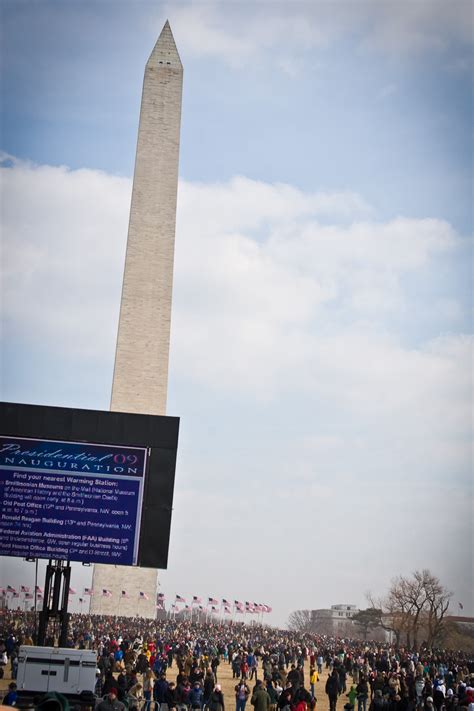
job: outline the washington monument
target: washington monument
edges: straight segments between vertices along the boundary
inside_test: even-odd
[[[111,402],[111,411],[161,415],[166,413],[176,210],[183,69],[170,27],[166,22],[145,67],[127,245]],[[91,601],[91,613],[156,616],[157,570],[95,565],[93,577],[94,596]],[[103,595],[104,590],[112,593],[112,597]]]

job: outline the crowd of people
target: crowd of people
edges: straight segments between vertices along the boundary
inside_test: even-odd
[[[474,711],[474,664],[464,653],[444,650],[423,650],[397,649],[388,644],[297,632],[241,623],[201,622],[175,619],[153,620],[102,616],[70,615],[68,646],[95,650],[97,654],[97,685],[98,711],[215,711],[225,711],[226,704],[236,711],[245,711],[248,702],[257,711],[309,711],[317,707],[335,711],[338,704],[344,706],[345,711]],[[10,666],[11,682],[5,702],[14,705],[16,701],[15,681],[18,664],[18,651],[21,644],[32,645],[35,637],[34,614],[9,611],[0,614],[0,655],[4,667]],[[225,698],[220,681],[223,665],[228,665],[233,681],[232,699]],[[324,684],[319,681],[328,674]]]

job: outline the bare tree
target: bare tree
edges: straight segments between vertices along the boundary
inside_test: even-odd
[[[381,611],[380,624],[383,629],[394,634],[396,647],[400,646],[402,634],[406,634],[409,638],[410,630],[409,614],[404,608],[403,602],[396,593],[389,594],[384,598],[374,598],[370,592],[366,595],[372,609]]]
[[[378,608],[382,610],[381,620],[383,628],[393,630],[398,646],[402,634],[406,634],[406,644],[418,648],[420,631],[426,628],[427,634],[427,643],[430,647],[441,635],[444,616],[448,609],[451,595],[435,575],[425,569],[421,571],[415,571],[411,578],[400,576],[393,580],[386,598],[376,601],[368,596],[373,609]]]
[[[311,610],[296,610],[290,614],[288,621],[288,626],[290,630],[301,632],[311,632],[313,628],[313,616]]]
[[[427,626],[428,630],[427,643],[430,648],[435,643],[440,641],[443,632],[445,615],[449,607],[450,599],[452,595],[440,582],[440,580],[426,570],[427,574],[424,583],[427,600]]]

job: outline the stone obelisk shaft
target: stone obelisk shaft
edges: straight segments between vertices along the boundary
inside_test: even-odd
[[[177,191],[180,125],[183,70],[170,27],[167,21],[145,67],[127,246],[111,403],[111,410],[149,414],[165,414],[166,410]],[[94,594],[90,611],[103,614],[155,616],[157,572],[149,569],[105,566],[95,566],[93,582]],[[102,597],[102,589],[110,590],[113,597]],[[126,591],[129,597],[120,597],[122,589]],[[139,597],[140,592],[146,593],[148,600]]]

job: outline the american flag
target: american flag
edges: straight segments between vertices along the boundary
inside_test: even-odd
[[[15,591],[12,595],[13,598],[19,598],[19,596],[20,596],[18,592]]]
[[[6,590],[7,592],[16,593],[16,589],[9,585],[8,584]]]
[[[224,612],[228,614],[231,614],[231,609],[229,607],[225,606],[224,608]]]
[[[267,613],[271,613],[272,611],[272,607],[271,607],[267,605],[265,605],[265,610],[263,610]]]
[[[41,587],[37,586],[35,586],[35,590],[37,594],[41,594],[43,593],[43,589]]]
[[[122,590],[121,593],[121,598],[128,598],[129,596],[128,592],[124,590]]]
[[[191,606],[186,604],[185,606],[185,610],[191,610]]]
[[[3,595],[1,596],[5,595],[6,591],[5,588],[0,588],[0,595]]]
[[[93,589],[85,587],[84,590],[84,595],[93,595]]]
[[[26,593],[25,594],[25,600],[29,600],[33,599],[33,594],[29,592],[28,592]]]
[[[180,602],[184,603],[187,601],[183,597],[177,594],[176,593],[175,600],[176,602]]]
[[[201,598],[197,596],[193,596],[192,601],[193,603],[200,604],[202,603],[202,599]]]
[[[149,596],[144,592],[140,591],[139,594],[139,598],[141,599],[148,600],[149,598]]]
[[[217,608],[214,606],[211,607],[211,612],[217,612]]]
[[[219,601],[211,597],[209,597],[208,600],[208,604],[213,605],[219,605]]]
[[[159,600],[163,600],[165,597],[164,593],[158,593],[157,597]]]
[[[105,597],[112,597],[112,592],[110,590],[106,589],[102,589],[102,596]]]
[[[227,605],[231,604],[229,602],[229,601],[223,598],[222,600],[222,604]]]
[[[69,595],[75,595],[77,593],[76,589],[69,587]]]
[[[239,602],[237,603],[235,603],[235,607],[238,612],[244,612],[244,607],[243,603]]]
[[[242,605],[242,603],[240,601],[236,600],[234,600],[234,605],[237,607]]]
[[[30,590],[29,586],[20,585],[20,592],[23,593],[29,593],[30,591]]]

